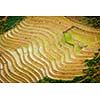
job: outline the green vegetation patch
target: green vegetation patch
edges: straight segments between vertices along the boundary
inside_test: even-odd
[[[44,79],[39,80],[38,83],[71,83],[72,81],[59,80],[54,79],[50,78],[47,76],[45,77],[44,78]]]
[[[74,21],[77,22],[82,23],[83,24],[97,29],[100,28],[100,16],[65,16],[65,18],[69,18]]]
[[[1,16],[0,19],[0,34],[1,34],[7,31],[13,27],[18,23],[25,17],[23,16],[8,16],[6,20],[5,21],[1,20],[3,19],[3,16]]]
[[[84,24],[89,25],[87,26],[93,27],[97,29],[100,28],[100,16],[84,16],[86,17],[82,17],[78,20]]]
[[[66,32],[65,34],[64,32],[64,38],[66,42],[67,43],[72,46],[77,47],[75,48],[77,53],[79,53],[81,48],[80,48],[78,44],[73,41],[70,33]]]
[[[42,79],[37,82],[40,83],[76,83],[81,82],[79,81],[83,79],[87,76],[82,76],[76,77],[72,80],[58,80],[50,78],[47,76]]]
[[[64,38],[67,43],[73,46],[77,46],[77,44],[75,42],[74,43],[70,34],[66,32],[65,34],[64,32]]]

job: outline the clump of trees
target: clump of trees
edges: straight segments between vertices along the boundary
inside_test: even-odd
[[[95,28],[98,28],[96,29],[100,28],[100,16],[86,16],[79,19],[79,20],[83,22],[83,23]]]
[[[85,62],[88,67],[88,68],[83,70],[83,71],[86,75],[86,79],[84,79],[83,83],[84,81],[87,82],[100,82],[100,50],[99,48],[98,52],[94,53],[94,55],[93,59],[87,60],[89,59],[85,60]]]
[[[97,29],[100,28],[100,16],[65,16],[65,19],[67,17],[71,19],[72,20],[81,22],[81,23],[91,27],[93,27]]]
[[[13,27],[25,17],[22,16],[0,16],[0,34],[1,34],[7,31]]]
[[[94,53],[94,57],[91,59],[86,59],[85,61],[85,65],[88,67],[85,69],[83,69],[84,76],[76,77],[72,80],[74,80],[74,82],[87,83],[99,83],[100,81],[100,49],[98,49],[98,52]]]
[[[91,59],[87,59],[85,60],[85,64],[87,67],[88,68],[84,69],[83,70],[84,75],[82,76],[75,77],[73,80],[60,80],[52,79],[46,76],[44,79],[40,80],[39,79],[39,83],[99,83],[100,81],[100,49],[98,49],[98,52],[94,53],[94,57]]]
[[[47,76],[45,77],[44,78],[44,79],[39,80],[39,83],[71,83],[71,81],[59,80],[54,79],[50,78]]]

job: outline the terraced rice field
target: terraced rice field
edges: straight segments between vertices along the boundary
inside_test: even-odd
[[[0,82],[3,83],[17,83],[15,82],[28,83],[26,82],[32,83],[37,82],[41,79],[42,79],[46,76],[47,76],[53,79],[71,80],[75,77],[78,76],[83,75],[82,69],[86,68],[85,63],[84,65],[84,60],[88,58],[92,58],[95,51],[96,52],[100,46],[100,30],[99,30],[85,26],[79,23],[73,21],[69,19],[62,16],[51,16],[45,17],[44,15],[43,17],[37,16],[39,17],[36,16],[32,17],[27,17],[18,24],[13,28],[1,35],[0,36]]]

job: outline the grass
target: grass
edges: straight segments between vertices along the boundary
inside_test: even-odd
[[[77,43],[73,42],[72,38],[70,33],[66,32],[65,34],[64,32],[64,38],[66,42],[67,43],[72,46],[75,47],[75,51],[78,53],[80,53],[80,49],[81,49]]]
[[[64,38],[67,43],[73,46],[77,46],[78,45],[74,42],[73,41],[71,35],[67,32],[65,33],[64,34]]]

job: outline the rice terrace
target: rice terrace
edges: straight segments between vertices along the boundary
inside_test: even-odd
[[[0,83],[99,83],[100,81],[100,17],[98,16],[0,16]]]

